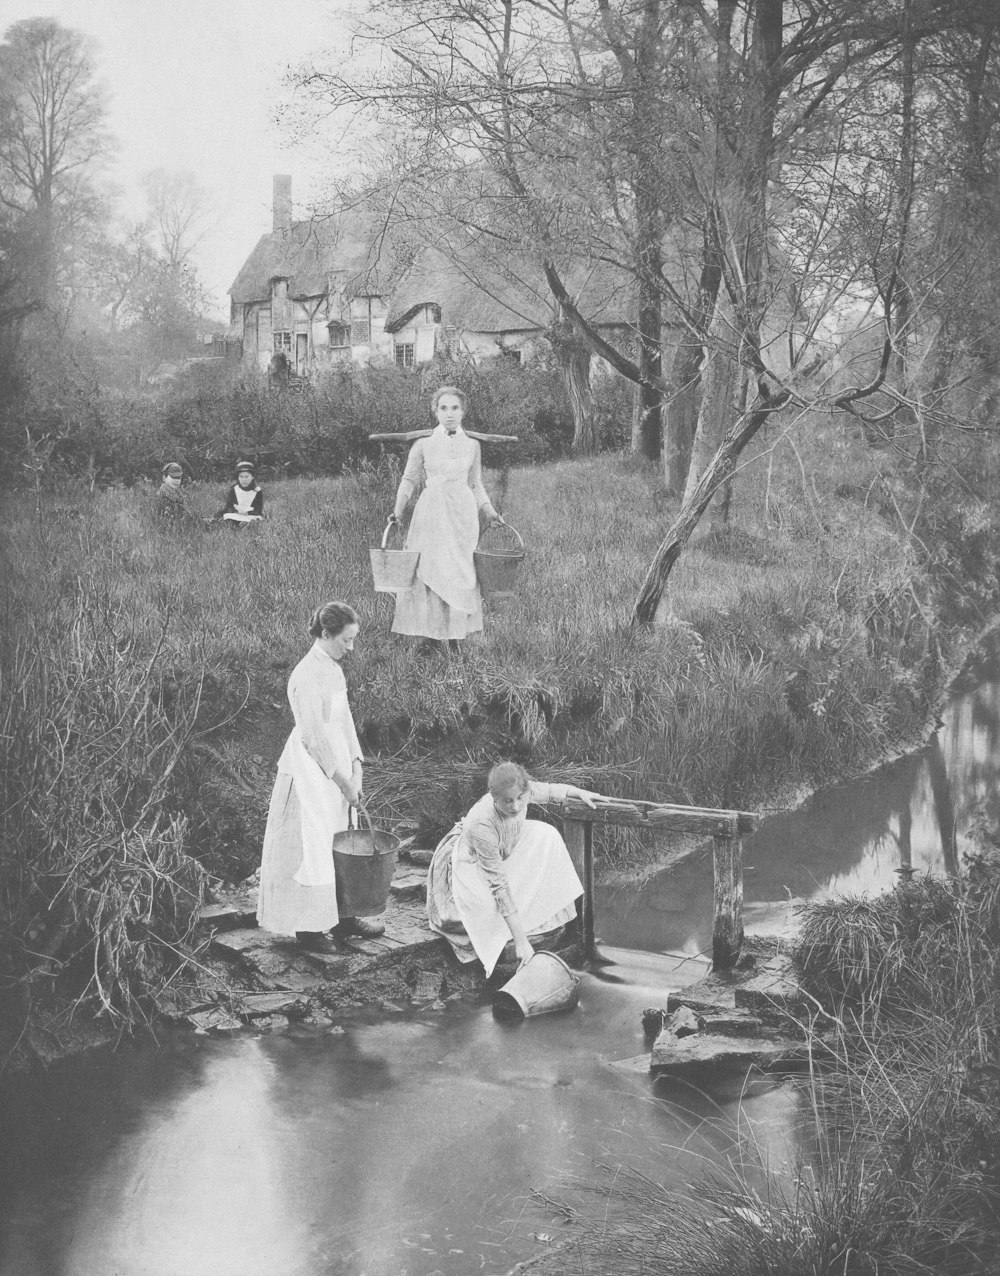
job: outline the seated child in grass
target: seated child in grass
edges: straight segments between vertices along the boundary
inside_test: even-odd
[[[186,498],[181,488],[183,477],[183,470],[178,462],[170,462],[163,468],[161,485],[157,494],[157,514],[161,517],[177,519],[189,519],[193,516],[186,503]]]
[[[241,524],[261,522],[264,511],[264,493],[255,478],[255,466],[249,461],[238,461],[236,467],[236,483],[228,489],[224,506],[219,515],[220,519],[235,527]]]

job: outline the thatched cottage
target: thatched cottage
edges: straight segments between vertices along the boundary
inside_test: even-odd
[[[378,357],[407,368],[427,362],[441,349],[479,361],[487,358],[530,359],[540,338],[551,330],[559,312],[537,263],[488,260],[467,250],[463,253],[392,238],[371,210],[351,209],[325,217],[293,222],[291,215],[291,178],[274,177],[273,230],[260,239],[231,288],[233,331],[243,339],[243,360],[265,371],[276,354],[284,353],[294,374],[305,377],[339,359],[365,364]],[[627,283],[576,265],[570,273],[570,291],[583,298],[588,316],[613,339],[617,332],[625,340],[630,329],[631,296]]]

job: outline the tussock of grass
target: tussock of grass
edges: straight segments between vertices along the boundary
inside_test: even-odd
[[[150,995],[171,979],[179,966],[194,958],[193,923],[203,897],[205,871],[187,852],[187,821],[172,802],[174,772],[190,740],[198,710],[198,691],[183,699],[162,675],[162,633],[152,636],[152,649],[138,636],[131,616],[84,581],[57,580],[45,611],[30,616],[5,614],[0,728],[8,749],[1,796],[4,857],[0,863],[3,922],[0,973],[8,980],[18,973],[26,990],[62,969],[81,1002],[92,1002],[125,1024],[138,1014]]]

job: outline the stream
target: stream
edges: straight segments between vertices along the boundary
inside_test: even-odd
[[[332,1031],[297,1027],[284,1034],[219,1038],[181,1033],[54,1065],[45,1074],[8,1079],[0,1095],[0,1276],[473,1276],[500,1276],[525,1257],[571,1237],[578,1219],[602,1217],[607,1203],[586,1187],[630,1166],[679,1191],[710,1166],[724,1166],[747,1132],[775,1165],[789,1164],[796,1151],[797,1088],[765,1079],[745,1091],[739,1076],[704,1089],[651,1079],[642,1069],[620,1065],[647,1049],[639,1019],[644,1006],[663,1006],[667,991],[701,977],[711,940],[711,865],[699,856],[636,887],[599,888],[597,916],[603,962],[582,976],[581,1002],[575,1011],[510,1025],[495,1021],[487,1006],[459,999],[436,1011],[354,1015]],[[852,784],[824,791],[798,810],[769,817],[745,846],[746,925],[749,933],[781,933],[793,923],[796,903],[840,893],[884,890],[904,871],[955,872],[973,820],[997,815],[1000,683],[954,697],[937,734],[926,747]]]

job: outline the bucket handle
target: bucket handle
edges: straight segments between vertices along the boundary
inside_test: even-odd
[[[367,824],[372,846],[372,857],[376,856],[378,852],[378,848],[375,835],[375,831],[366,805],[362,802],[358,804],[358,808],[363,815]]]
[[[398,521],[394,516],[390,516],[387,522],[382,536],[380,548],[384,551],[387,547],[388,540],[391,529],[395,526],[399,526]]]
[[[524,542],[517,530],[509,522],[505,522],[496,526],[503,527],[510,531],[517,539],[518,545],[518,549],[524,551]],[[480,544],[491,530],[495,530],[491,527],[487,527],[480,537]]]

